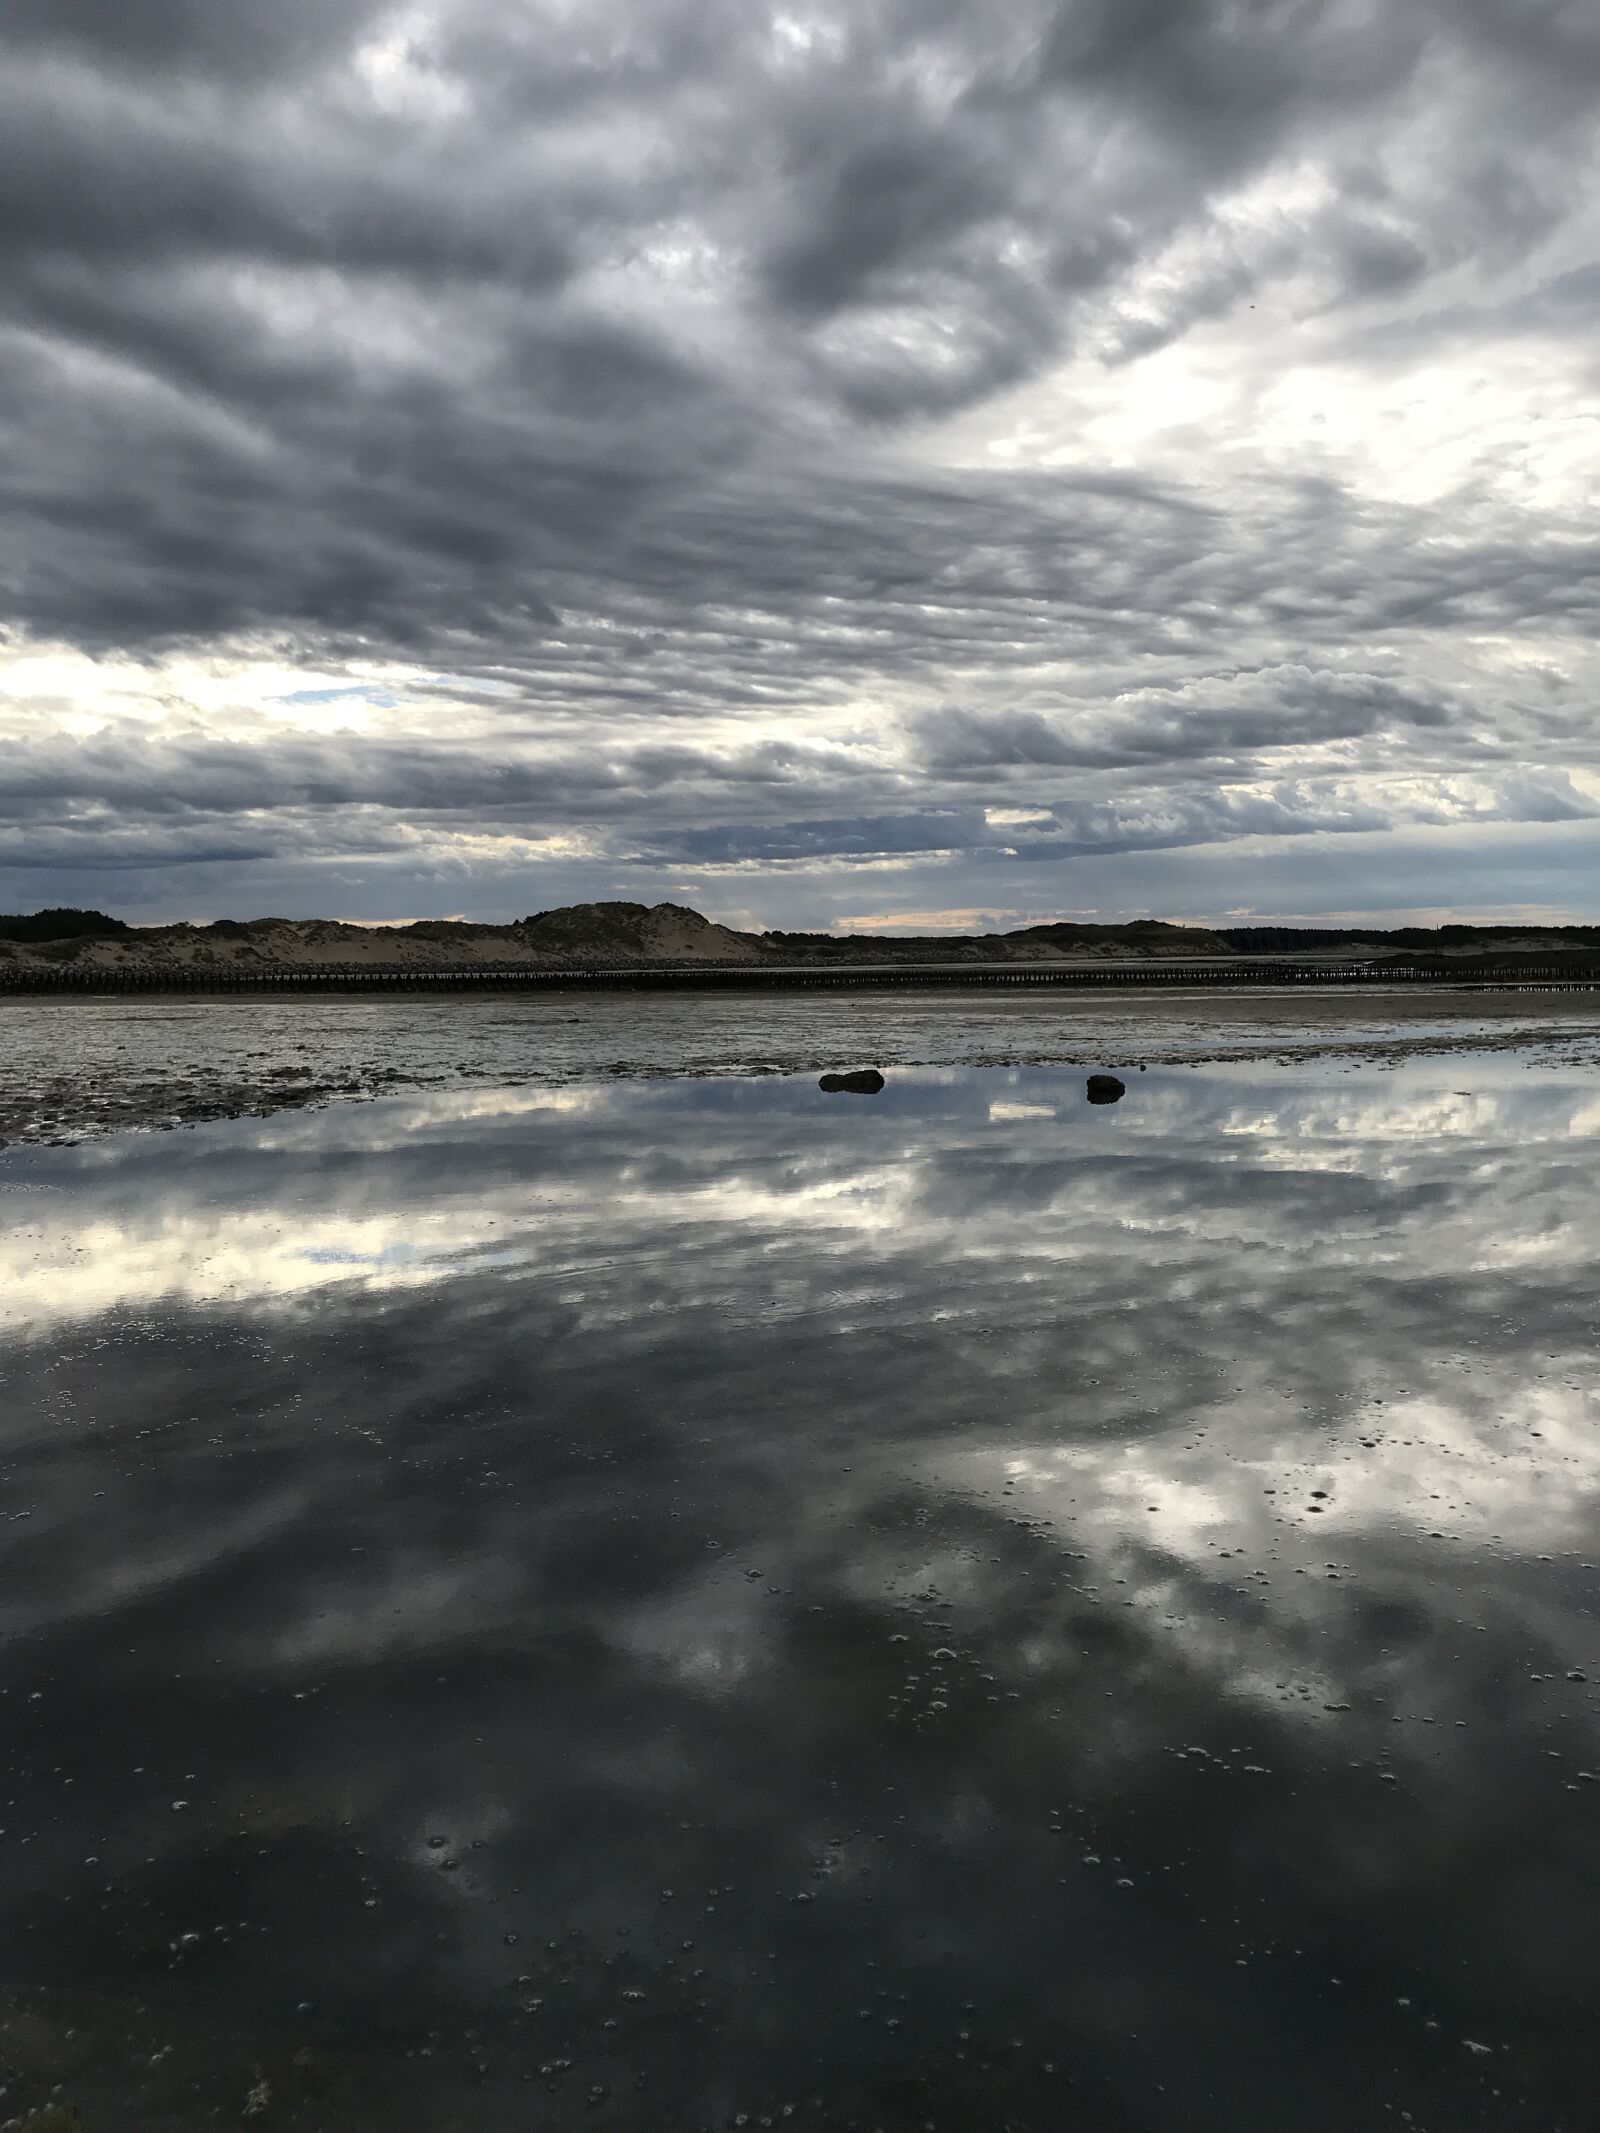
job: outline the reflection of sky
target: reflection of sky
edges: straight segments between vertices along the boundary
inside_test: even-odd
[[[1078,1075],[1040,1071],[901,1075],[875,1100],[824,1099],[809,1079],[453,1094],[6,1159],[1,1200],[0,1443],[12,1568],[0,1605],[27,1848],[0,1907],[50,1979],[112,1993],[166,1989],[169,1959],[139,1954],[146,1912],[175,1940],[190,1914],[271,1918],[272,1934],[218,1958],[217,1988],[264,2025],[309,1996],[347,2040],[424,2003],[484,2036],[507,2079],[562,2057],[628,2127],[779,2111],[789,2088],[884,2126],[1060,2123],[1045,2060],[1071,2067],[1092,2123],[1124,2130],[1368,2123],[1495,2124],[1572,2123],[1600,2070],[1578,2012],[1600,1986],[1600,1888],[1593,1882],[1600,1460],[1594,1347],[1600,1118],[1592,1079],[1456,1058],[1390,1074],[1257,1068],[1137,1074],[1117,1108],[1090,1109]],[[543,2003],[508,2029],[506,1975]],[[950,2041],[976,2023],[989,2070]],[[81,1937],[91,1895],[111,1923]]]
[[[10,1221],[0,1231],[0,1324],[39,1326],[90,1317],[114,1304],[303,1294],[337,1278],[379,1287],[434,1282],[490,1247],[533,1271],[596,1254],[595,1183],[565,1129],[581,1120],[583,1155],[603,1176],[605,1250],[649,1249],[662,1225],[765,1224],[827,1236],[856,1255],[920,1245],[957,1256],[1068,1260],[1088,1250],[1091,1226],[1160,1237],[1164,1252],[1253,1243],[1367,1260],[1424,1249],[1457,1265],[1566,1257],[1588,1206],[1575,1178],[1559,1191],[1554,1145],[1600,1137],[1600,1105],[1589,1077],[1562,1082],[1458,1060],[1387,1076],[1290,1077],[1278,1069],[1143,1076],[1108,1145],[1082,1106],[1078,1077],[1066,1073],[905,1074],[868,1120],[817,1110],[812,1084],[765,1083],[730,1091],[472,1090],[392,1100],[330,1129],[321,1115],[281,1117],[228,1139],[240,1192],[212,1191],[213,1141],[86,1153],[54,1220]],[[486,1178],[481,1155],[455,1162],[466,1134],[507,1159]],[[722,1123],[715,1143],[675,1145],[698,1130],[709,1101]],[[664,1145],[628,1147],[641,1105]],[[1338,1218],[1337,1230],[1307,1231],[1318,1211]],[[787,1149],[771,1145],[773,1121],[793,1136]],[[1545,1152],[1530,1174],[1529,1145]]]

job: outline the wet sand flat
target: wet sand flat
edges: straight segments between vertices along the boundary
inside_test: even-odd
[[[1600,1061],[1600,994],[1433,987],[1222,992],[1212,987],[1141,994],[956,995],[941,991],[789,996],[575,994],[488,1000],[462,996],[420,999],[0,1000],[0,1142],[54,1142],[132,1126],[158,1128],[305,1107],[407,1087],[568,1084],[588,1076],[742,1075],[860,1065],[1015,1066],[1196,1063],[1234,1058],[1348,1058],[1378,1064],[1455,1051],[1510,1047],[1530,1061]]]
[[[0,2106],[22,2113],[57,2091],[91,2133],[253,2122],[299,2128],[879,2126],[887,2133],[1225,2133],[1397,2126],[1583,2133],[1600,2089],[1600,1359],[1596,1353],[1600,1075],[1550,1050],[1392,1054],[1380,1073],[1353,1047],[1312,1061],[1149,1066],[1106,1108],[1064,1067],[894,1069],[878,1096],[823,1095],[811,1074],[477,1084],[0,1156],[0,1708],[5,1714],[0,1920]]]

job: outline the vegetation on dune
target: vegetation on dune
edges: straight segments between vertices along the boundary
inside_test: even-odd
[[[0,939],[30,944],[88,938],[113,938],[127,935],[131,930],[125,922],[98,911],[64,907],[43,910],[30,914],[0,914]]]
[[[437,920],[420,920],[396,929],[397,933],[419,939],[449,942],[465,942],[486,937],[500,937],[515,930],[513,926],[496,923],[441,919]]]
[[[1537,924],[1447,924],[1435,927],[1253,927],[1226,929],[1221,937],[1240,953],[1269,953],[1313,948],[1375,944],[1398,949],[1435,950],[1461,949],[1530,937],[1566,946],[1585,947],[1600,944],[1600,926]]]
[[[1482,924],[1383,927],[1338,925],[1214,926],[1149,919],[1110,923],[1059,920],[985,933],[836,933],[784,930],[742,931],[717,924],[685,905],[611,900],[560,907],[502,925],[459,919],[425,919],[387,929],[348,921],[226,918],[138,927],[96,910],[57,907],[28,914],[0,915],[0,963],[118,965],[130,955],[239,968],[238,957],[310,963],[380,950],[386,960],[419,965],[456,955],[466,966],[481,956],[590,964],[771,962],[887,964],[1105,959],[1147,962],[1250,956],[1276,958],[1385,954],[1402,963],[1538,951],[1592,956],[1600,946],[1600,925]],[[95,952],[109,942],[117,945],[110,958]]]

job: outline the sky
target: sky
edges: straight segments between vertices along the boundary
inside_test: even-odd
[[[598,896],[686,902],[734,925],[983,928],[1065,919],[1600,918],[1600,12],[1590,0],[526,0],[9,0],[0,15],[0,910],[87,903],[131,918],[512,916]]]

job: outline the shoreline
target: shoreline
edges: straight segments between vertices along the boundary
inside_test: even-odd
[[[860,996],[819,998],[654,999],[643,1012],[637,996],[525,1000],[440,998],[280,1001],[36,999],[0,1010],[10,1043],[0,1071],[0,1149],[71,1145],[123,1131],[156,1131],[383,1097],[413,1089],[572,1085],[588,1079],[717,1079],[812,1073],[867,1064],[882,1068],[1132,1068],[1255,1062],[1293,1067],[1326,1058],[1375,1067],[1466,1052],[1523,1051],[1530,1066],[1600,1067],[1600,1004],[1571,993],[1539,996],[1383,988],[1212,993],[1026,994]]]

